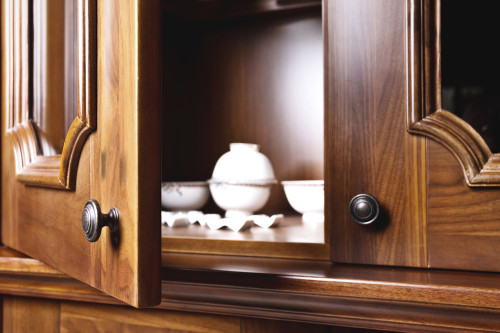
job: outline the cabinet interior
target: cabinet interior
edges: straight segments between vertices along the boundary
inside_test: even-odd
[[[208,180],[219,157],[228,150],[231,142],[256,143],[272,163],[277,181],[324,179],[323,116],[324,112],[322,15],[320,2],[243,1],[231,4],[227,2],[186,2],[181,6],[174,1],[163,1],[162,21],[162,181],[197,181]],[[273,187],[269,201],[258,214],[285,214],[285,221],[280,227],[269,229],[251,228],[250,231],[213,230],[195,225],[183,228],[162,227],[162,251],[207,253],[248,254],[260,256],[293,257],[324,259],[328,257],[328,228],[322,223],[313,225],[302,223],[300,215],[288,204],[282,185],[278,183]],[[205,213],[224,213],[211,199],[201,210]]]

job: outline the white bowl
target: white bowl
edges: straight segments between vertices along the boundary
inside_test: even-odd
[[[317,215],[319,216],[324,215],[324,180],[309,180],[307,181],[281,181],[288,201],[294,210],[304,215],[304,217],[309,216]]]
[[[163,208],[174,211],[184,211],[197,210],[204,206],[208,200],[210,194],[207,182],[162,182],[162,192],[161,199]]]
[[[248,184],[225,183],[209,181],[210,185],[210,191],[215,202],[218,206],[226,211],[225,217],[243,217],[251,215],[263,207],[267,202],[269,198],[271,190],[273,184]]]

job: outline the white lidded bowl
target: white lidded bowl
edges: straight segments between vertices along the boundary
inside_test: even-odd
[[[281,181],[288,201],[294,210],[304,215],[304,217],[316,215],[324,215],[324,180],[302,180],[298,181]]]
[[[265,155],[259,152],[259,146],[255,144],[239,143],[230,143],[230,152],[227,152],[220,157],[215,166],[212,177],[209,181],[211,194],[215,202],[218,206],[226,211],[226,217],[247,216],[260,209],[266,204],[269,198],[272,186],[277,182],[274,173],[271,163]]]
[[[200,209],[202,207],[207,203],[210,195],[209,187],[207,182],[199,181],[201,182],[162,182],[161,192],[162,190],[161,200],[163,209],[175,211],[187,211]]]

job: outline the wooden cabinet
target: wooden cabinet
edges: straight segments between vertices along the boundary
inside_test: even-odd
[[[500,267],[495,255],[498,245],[498,222],[494,215],[498,199],[497,158],[468,124],[441,108],[440,95],[439,0],[354,0],[284,1],[251,0],[234,3],[222,1],[96,1],[80,1],[81,31],[87,37],[79,40],[78,110],[77,122],[89,122],[86,132],[73,138],[78,143],[66,170],[64,154],[48,157],[37,154],[36,132],[30,131],[30,66],[29,1],[2,1],[2,133],[18,127],[15,144],[2,134],[2,243],[42,262],[3,250],[0,262],[0,292],[7,295],[4,299],[4,328],[19,321],[12,309],[31,306],[25,296],[45,299],[66,320],[61,327],[92,327],[98,323],[114,328],[138,329],[147,317],[155,328],[173,328],[178,319],[167,311],[194,311],[193,322],[206,318],[243,328],[244,317],[399,331],[500,330]],[[258,142],[274,164],[278,179],[325,178],[325,223],[318,228],[320,237],[287,237],[274,232],[262,238],[237,233],[228,238],[160,228],[160,181],[208,180],[215,162],[232,140]],[[79,224],[86,200],[97,199],[105,213],[115,206],[120,211],[120,234],[104,231],[97,243],[88,244]],[[382,210],[375,224],[362,226],[353,222],[348,213],[350,199],[361,192],[375,196]],[[145,312],[116,306],[116,301],[42,264],[50,265],[133,306],[161,305]],[[291,212],[279,187],[275,188],[265,213]],[[94,309],[92,303],[107,303]],[[110,319],[100,316],[112,312]]]
[[[141,6],[132,1],[125,4],[114,2],[77,1],[78,37],[73,43],[78,42],[77,91],[77,115],[68,131],[61,154],[48,156],[43,154],[41,131],[33,118],[33,105],[44,104],[46,97],[39,90],[54,94],[58,93],[51,81],[34,70],[33,63],[43,67],[44,62],[64,64],[64,60],[57,57],[50,59],[51,44],[46,46],[47,54],[35,53],[32,40],[43,41],[58,22],[51,17],[52,2],[45,13],[37,13],[48,28],[41,31],[32,31],[39,26],[33,24],[33,1],[2,1],[2,243],[39,259],[134,306],[149,306],[159,303],[159,265],[160,259],[159,218],[160,148],[159,76],[155,75],[160,55],[159,26],[158,2],[153,1]],[[97,199],[104,214],[114,207],[119,210],[119,232],[112,235],[104,229],[100,241],[90,244],[83,236],[81,220],[84,206],[88,199]],[[49,104],[43,111],[49,117],[61,117]],[[39,77],[47,80],[39,83]],[[149,24],[140,25],[143,20]]]
[[[466,122],[442,108],[441,79],[440,1],[402,1],[384,5],[373,0],[367,7],[363,1],[333,1],[328,3],[326,12],[331,52],[327,51],[329,62],[327,77],[331,87],[326,116],[327,128],[327,151],[332,151],[332,158],[326,161],[332,180],[327,199],[332,210],[333,242],[333,257],[335,261],[355,263],[470,270],[499,271],[499,262],[496,253],[499,245],[498,232],[499,221],[495,210],[499,196],[497,155],[492,153],[481,136]],[[359,193],[369,193],[378,199],[383,210],[379,225],[365,227],[352,223],[347,210],[350,198]]]
[[[321,333],[334,332],[343,333],[368,332],[368,330],[337,327],[331,327],[324,325],[310,324],[229,316],[217,316],[208,314],[190,313],[175,311],[166,311],[151,309],[139,311],[121,306],[103,305],[88,305],[71,302],[42,300],[33,298],[11,297],[5,297],[3,301],[3,332],[25,332],[29,331],[48,332],[203,332],[246,333],[271,332],[275,333],[302,332]]]

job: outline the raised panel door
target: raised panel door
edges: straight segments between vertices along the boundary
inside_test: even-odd
[[[62,153],[49,156],[41,155],[39,137],[32,119],[33,107],[44,96],[33,92],[33,64],[37,59],[33,52],[33,40],[37,35],[32,32],[33,7],[30,1],[3,0],[2,5],[2,209],[2,243],[42,261],[129,304],[139,307],[158,304],[160,300],[160,116],[160,77],[158,71],[160,60],[160,14],[158,1],[78,1],[78,38],[73,42],[78,43],[77,100],[78,114],[67,132]],[[97,242],[89,244],[82,230],[82,212],[88,199],[97,199],[104,214],[116,207],[119,213],[119,230],[111,234],[106,227]],[[64,60],[54,56],[49,62],[60,63]],[[59,116],[48,110],[49,118]]]

